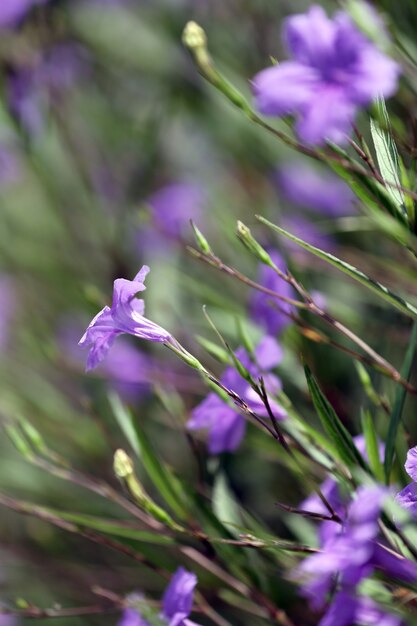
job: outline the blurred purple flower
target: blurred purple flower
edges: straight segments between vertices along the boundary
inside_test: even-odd
[[[317,626],[350,626],[353,624],[360,624],[363,626],[402,626],[403,622],[398,616],[388,613],[372,600],[366,597],[354,596],[348,593],[342,591],[337,593],[333,598],[331,606]]]
[[[8,80],[7,89],[7,96],[10,109],[27,132],[32,135],[36,135],[42,130],[44,123],[44,111],[51,98],[59,96],[73,86],[78,77],[83,73],[86,66],[86,57],[83,47],[70,43],[61,43],[54,46],[35,59],[31,59],[31,65],[14,68]]]
[[[190,229],[190,220],[192,219],[198,223],[202,215],[202,209],[204,202],[204,195],[201,187],[194,183],[182,181],[169,184],[163,187],[151,195],[146,202],[151,207],[153,219],[159,231],[166,236],[173,239],[179,239],[184,232]]]
[[[346,518],[347,508],[349,503],[349,499],[347,495],[342,493],[338,482],[332,477],[327,477],[321,485],[320,489],[327,501],[338,516],[343,520]],[[314,492],[300,504],[300,509],[328,516],[329,512],[319,496]],[[319,527],[319,536],[320,546],[323,546],[329,539],[337,534],[339,529],[338,524],[332,521],[323,521]],[[353,438],[356,447],[365,460],[368,462],[368,455],[366,449],[365,437],[361,434]],[[384,458],[385,446],[382,442],[378,441],[379,457],[382,463]]]
[[[331,251],[335,245],[334,239],[328,234],[321,231],[317,224],[301,216],[297,215],[283,218],[282,217],[281,224],[284,229],[311,245],[326,251]],[[287,249],[294,253],[302,255],[309,254],[300,246],[294,242],[288,239],[285,239],[284,244]]]
[[[265,293],[256,290],[253,293],[250,305],[251,315],[254,320],[269,334],[273,336],[280,335],[287,326],[291,323],[291,319],[287,314],[294,312],[294,306]],[[296,296],[291,286],[281,278],[271,268],[261,264],[259,269],[258,282],[262,286],[279,294],[284,297],[291,299],[296,299]],[[286,272],[287,270],[284,260],[276,250],[268,251],[272,260],[281,271]]]
[[[162,601],[162,610],[160,616],[168,626],[199,626],[187,618],[192,611],[194,590],[197,584],[197,578],[195,574],[186,570],[182,567],[179,567],[173,576],[168,586],[165,591]],[[150,626],[148,621],[141,616],[140,612],[132,608],[126,608],[118,625],[119,626]]]
[[[0,5],[0,28],[6,28],[15,27],[25,15],[33,6],[46,3],[49,0],[1,0]]]
[[[286,164],[278,169],[274,179],[285,198],[292,203],[301,207],[314,210],[318,213],[334,217],[351,214],[354,210],[353,201],[355,196],[347,185],[334,175],[324,170],[318,170],[300,161]]]
[[[417,445],[408,451],[404,468],[410,477],[414,481],[408,485],[396,495],[396,501],[411,514],[415,517],[417,517]]]
[[[354,501],[350,504],[345,521],[339,528],[339,532],[330,537],[323,545],[320,552],[304,560],[299,569],[299,573],[306,575],[308,579],[303,588],[313,607],[320,608],[325,602],[326,597],[337,578],[340,590],[352,593],[360,582],[377,570],[394,579],[412,581],[417,579],[417,565],[406,559],[396,555],[391,551],[384,548],[378,541],[379,528],[378,519],[382,510],[383,499],[389,494],[384,487],[359,487]]]
[[[359,31],[346,13],[338,12],[331,21],[321,6],[314,5],[304,14],[293,15],[285,20],[283,36],[289,55],[293,58],[262,71],[255,76],[253,86],[258,110],[267,115],[280,117],[291,113],[299,116],[296,129],[301,140],[309,144],[323,144],[327,139],[337,143],[345,142],[358,108],[370,104],[379,94],[389,98],[396,91],[400,67],[381,52]]]
[[[121,334],[127,333],[146,340],[163,343],[168,342],[173,338],[166,330],[144,317],[145,304],[143,300],[135,297],[137,293],[146,289],[144,282],[146,276],[150,269],[144,265],[133,280],[117,279],[114,283],[113,301],[111,307],[106,306],[94,317],[80,341],[79,346],[91,346],[87,361],[86,371],[94,368],[105,358],[117,336]]]
[[[193,410],[192,415],[187,424],[188,430],[198,430],[205,429],[209,431],[208,447],[210,454],[218,454],[223,452],[236,450],[244,436],[246,425],[246,420],[237,410],[222,399],[216,393],[212,392]],[[255,355],[256,363],[252,361],[245,349],[239,348],[236,352],[237,357],[255,380],[262,375],[268,395],[275,395],[281,390],[281,383],[279,379],[269,372],[282,360],[282,349],[273,337],[266,336],[256,348]],[[241,377],[234,367],[227,367],[220,380],[224,386],[238,394],[254,412],[265,417],[269,416],[260,398],[250,386],[246,380]],[[270,406],[277,419],[281,420],[286,418],[286,414],[282,407],[270,398]]]
[[[16,291],[14,282],[12,278],[6,274],[0,274],[0,352],[3,352],[6,348],[9,342],[9,330],[16,311],[17,305]]]

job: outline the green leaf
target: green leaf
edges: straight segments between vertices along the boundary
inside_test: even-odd
[[[85,514],[51,510],[52,513],[61,519],[72,522],[78,525],[96,530],[108,534],[134,540],[141,541],[148,543],[163,544],[171,544],[175,542],[173,538],[160,534],[136,529],[127,525],[122,525],[116,520],[108,520]]]
[[[383,466],[380,458],[378,440],[373,420],[370,411],[363,411],[361,417],[363,436],[364,434],[369,465],[375,477],[379,482],[383,482],[384,476]]]
[[[333,408],[324,395],[307,365],[305,367],[305,373],[309,390],[315,407],[324,429],[334,445],[340,460],[349,466],[358,465],[367,470],[366,464],[356,447],[350,434],[340,420]]]
[[[327,262],[362,284],[399,310],[413,319],[417,319],[417,308],[399,296],[377,281],[369,277],[361,271],[331,254],[311,245],[299,238],[267,220],[261,216],[256,216],[260,222],[288,238],[316,256]]]
[[[400,423],[406,396],[406,390],[403,386],[398,386],[396,393],[393,409],[391,414],[386,443],[385,456],[384,462],[385,478],[388,485],[394,457],[397,434]],[[417,339],[417,322],[414,322],[412,329],[409,343],[401,370],[401,375],[405,380],[409,378],[414,357]]]
[[[186,505],[187,499],[179,483],[169,470],[159,459],[145,433],[139,424],[139,421],[134,419],[130,412],[122,403],[118,395],[112,392],[109,396],[109,401],[115,417],[119,425],[137,456],[140,458],[147,473],[157,490],[166,503],[175,514],[181,519],[186,518]]]
[[[400,157],[395,143],[390,132],[390,123],[384,99],[380,96],[376,101],[377,114],[383,119],[385,128],[389,130],[384,130],[375,120],[371,118],[370,123],[371,133],[377,157],[380,172],[384,180],[395,185],[400,186],[400,177],[401,173],[400,164]],[[395,187],[387,186],[387,191],[400,211],[407,214],[403,192]]]
[[[197,336],[196,338],[199,344],[214,358],[220,362],[229,364],[230,360],[227,351],[213,342],[201,336]]]
[[[241,522],[239,511],[239,507],[231,492],[224,474],[220,473],[216,478],[213,489],[212,501],[213,511],[219,520],[224,524],[228,526],[231,524],[238,526]]]

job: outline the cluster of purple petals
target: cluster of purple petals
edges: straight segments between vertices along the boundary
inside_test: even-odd
[[[167,626],[199,626],[187,618],[192,611],[194,590],[197,583],[197,578],[195,574],[180,567],[173,576],[164,594],[162,601],[162,610],[160,616]],[[139,611],[132,608],[126,608],[118,625],[119,626],[150,626],[149,622],[142,617]]]
[[[256,105],[259,111],[267,115],[280,117],[290,114],[297,116],[296,131],[301,140],[308,144],[321,145],[327,140],[343,144],[347,139],[358,108],[368,106],[376,96],[390,97],[396,90],[400,70],[397,64],[382,53],[360,32],[346,13],[340,11],[330,20],[321,6],[312,5],[306,13],[294,15],[285,20],[283,37],[290,59],[262,71],[254,77],[253,83]]]
[[[347,185],[333,174],[321,169],[314,168],[301,161],[294,161],[279,168],[274,176],[274,180],[283,196],[291,203],[304,209],[308,209],[320,215],[331,217],[337,217],[352,214],[353,210],[354,194]]]
[[[358,585],[375,571],[381,572],[392,580],[416,581],[417,577],[417,566],[412,562],[395,554],[383,546],[378,539],[379,533],[378,520],[382,510],[383,501],[388,495],[387,490],[381,487],[359,487],[355,498],[348,507],[346,516],[338,531],[326,538],[320,552],[309,557],[301,564],[298,573],[308,578],[302,589],[315,609],[320,609],[325,605],[327,597],[337,584],[338,592],[334,598],[336,607],[332,604],[320,622],[320,626],[338,626],[352,623],[350,611],[354,612],[363,610],[363,600],[356,598],[350,608],[345,608],[346,619],[339,621],[338,604],[345,598],[355,598],[355,592]],[[372,607],[368,607],[371,620],[359,622],[365,624],[374,624]],[[378,609],[374,606],[374,612]]]
[[[294,306],[266,293],[256,290],[253,293],[250,305],[251,316],[270,336],[279,336],[283,331],[291,322],[289,314],[294,312]],[[285,281],[272,269],[266,265],[262,264],[259,269],[259,273],[257,282],[264,287],[276,293],[285,298],[292,299],[297,299],[295,293],[291,286]],[[269,254],[273,262],[282,272],[286,272],[287,270],[283,257],[275,250],[268,250]]]
[[[397,494],[396,499],[399,504],[415,517],[417,517],[417,445],[408,451],[405,465],[405,469],[407,473],[413,481],[405,487],[402,491]]]
[[[163,343],[169,342],[172,338],[167,331],[150,320],[144,317],[145,304],[143,300],[136,297],[138,293],[146,289],[144,281],[149,270],[148,266],[143,266],[133,280],[117,279],[114,283],[112,307],[106,306],[94,317],[79,343],[81,347],[90,347],[87,362],[87,371],[96,367],[107,355],[117,336],[124,334],[130,334],[136,337],[154,342]]]
[[[191,417],[187,424],[189,430],[208,430],[208,450],[212,454],[235,451],[240,444],[245,433],[246,421],[236,408],[230,405],[215,393],[211,392],[193,411]],[[244,348],[239,348],[236,352],[236,356],[248,371],[255,381],[262,374],[268,395],[276,395],[281,389],[281,381],[270,372],[282,360],[282,352],[281,348],[274,338],[266,335],[256,348],[253,361]],[[228,367],[220,379],[223,385],[240,396],[254,412],[263,417],[268,417],[268,413],[260,398],[247,382],[239,374],[234,367]],[[285,419],[286,414],[282,407],[271,399],[270,406],[276,418],[280,420]]]

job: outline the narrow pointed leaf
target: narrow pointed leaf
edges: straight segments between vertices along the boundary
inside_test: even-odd
[[[387,484],[389,480],[395,452],[396,440],[406,396],[406,391],[404,387],[398,386],[389,425],[388,433],[387,437],[384,463],[385,477]],[[414,357],[417,339],[417,322],[414,322],[409,343],[401,371],[402,378],[407,379],[409,378]]]
[[[130,412],[123,404],[117,394],[111,393],[109,399],[115,418],[130,444],[133,449],[142,462],[145,469],[150,479],[161,496],[169,507],[179,518],[184,519],[185,515],[184,507],[186,500],[185,495],[178,482],[169,470],[159,459],[146,435],[140,426],[138,420],[134,420]]]
[[[383,466],[380,458],[378,440],[373,420],[370,411],[363,411],[361,416],[363,436],[364,435],[369,465],[375,477],[379,482],[383,482],[384,474]]]
[[[256,217],[262,223],[288,238],[316,256],[327,262],[362,284],[409,317],[417,320],[417,308],[399,296],[377,281],[368,276],[350,264],[343,261],[331,254],[311,245],[261,216]]]
[[[362,457],[356,447],[350,434],[340,420],[335,411],[322,392],[316,380],[307,365],[305,367],[305,373],[310,393],[316,410],[324,429],[332,442],[338,454],[340,460],[350,466],[357,464],[366,470],[366,465]]]

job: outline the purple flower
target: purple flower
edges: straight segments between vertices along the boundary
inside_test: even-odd
[[[48,106],[50,99],[58,97],[67,92],[81,74],[86,66],[85,52],[82,47],[74,44],[61,43],[52,47],[42,54],[33,59],[26,65],[14,68],[9,78],[7,86],[7,94],[10,110],[27,132],[32,135],[38,134],[44,126],[44,109]]]
[[[408,451],[405,466],[405,470],[414,482],[413,482],[408,485],[400,492],[396,495],[396,501],[411,514],[415,517],[417,517],[417,445]]]
[[[348,186],[334,175],[324,170],[319,170],[300,161],[287,164],[279,168],[274,178],[285,198],[295,205],[312,210],[318,213],[333,217],[351,214],[354,209],[353,205],[354,195]]]
[[[16,26],[18,23],[33,6],[47,2],[47,0],[1,0],[0,7],[0,28],[8,28]]]
[[[205,429],[209,431],[208,447],[210,454],[217,454],[228,451],[234,451],[240,444],[245,432],[246,424],[245,418],[234,408],[213,392],[208,395],[193,411],[191,418],[186,425],[189,430],[198,430]],[[256,364],[253,362],[248,354],[242,347],[235,352],[237,357],[255,380],[262,374],[265,384],[266,390],[273,395],[277,394],[281,388],[280,380],[269,371],[282,360],[282,351],[278,343],[271,337],[267,336],[260,343],[255,351]],[[254,412],[267,418],[268,414],[264,405],[258,395],[233,367],[227,367],[220,380],[224,386],[238,394]],[[274,401],[270,399],[270,406],[277,419],[284,419],[286,415],[285,411]]]
[[[197,576],[181,567],[178,568],[165,591],[162,601],[162,610],[160,616],[168,626],[199,626],[187,618],[192,611],[194,589],[197,583]],[[139,611],[133,608],[126,608],[118,625],[119,626],[149,626],[149,622],[141,615]]]
[[[296,129],[301,140],[309,144],[323,144],[327,139],[337,143],[345,142],[358,108],[368,105],[378,94],[389,98],[395,92],[400,68],[395,62],[384,55],[359,31],[346,13],[338,12],[331,21],[320,6],[314,5],[304,14],[293,15],[285,20],[283,36],[291,60],[280,63],[262,71],[255,76],[253,86],[258,110],[267,115],[279,117],[294,113],[298,118]]]
[[[297,214],[296,216],[286,217],[281,220],[282,227],[286,230],[309,244],[326,251],[331,251],[334,246],[334,241],[331,236],[321,231],[317,224]],[[297,254],[302,255],[309,254],[297,244],[289,239],[285,239],[284,244],[287,249]]]
[[[275,336],[280,335],[287,326],[291,323],[291,318],[287,315],[294,311],[294,307],[291,305],[263,292],[255,290],[253,294],[250,306],[253,319],[270,335]],[[277,293],[286,298],[292,299],[296,298],[294,291],[290,285],[286,282],[272,269],[262,263],[259,270],[258,283],[264,287]],[[282,257],[276,250],[269,251],[271,259],[281,271],[286,272],[286,268],[285,263]]]
[[[352,593],[363,579],[369,577],[377,569],[390,578],[411,581],[417,579],[417,566],[410,561],[397,555],[383,547],[378,541],[379,528],[378,519],[382,509],[382,503],[387,494],[387,490],[380,487],[362,487],[358,490],[356,499],[349,506],[346,518],[338,533],[333,534],[324,544],[320,552],[306,559],[301,565],[299,571],[310,578],[304,586],[304,591],[311,601],[312,606],[319,608],[324,604],[326,596],[337,579],[340,590]]]
[[[354,596],[345,592],[339,592],[334,596],[331,606],[319,623],[319,626],[350,626],[353,624],[360,624],[363,626],[400,626],[404,623],[398,616],[388,613],[372,600],[366,597]]]
[[[151,207],[154,221],[159,231],[166,236],[173,239],[179,239],[186,229],[190,228],[190,219],[199,222],[202,214],[202,207],[204,203],[204,195],[200,186],[194,183],[182,181],[169,184],[163,187],[150,196],[147,200],[147,204]]]
[[[171,336],[166,330],[144,317],[144,300],[135,298],[138,292],[145,290],[144,280],[150,269],[144,265],[133,280],[117,279],[114,283],[113,301],[111,307],[106,306],[94,317],[80,341],[79,346],[91,346],[87,361],[86,371],[94,368],[105,358],[115,339],[120,334],[127,333],[146,340],[163,343],[170,341]]]

